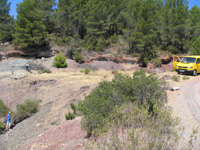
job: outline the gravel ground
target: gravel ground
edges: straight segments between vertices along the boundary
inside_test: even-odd
[[[40,111],[33,116],[19,123],[12,129],[8,132],[7,133],[0,136],[0,150],[11,150],[20,149],[21,146],[28,142],[32,141],[35,137],[40,135],[42,133],[49,128],[49,124],[44,122],[45,119],[47,119],[51,109],[53,103],[51,102],[49,103],[48,103],[41,108]],[[30,132],[31,131],[33,132]]]
[[[22,69],[25,69],[25,66],[28,62],[29,64],[29,61],[24,59],[18,59],[14,60],[5,60],[1,62],[0,63],[0,72],[5,72],[14,71]]]
[[[47,68],[51,70],[55,70],[57,69],[52,66],[53,64],[53,59],[55,58],[51,57],[53,58],[36,59],[28,60],[24,59],[6,60],[0,62],[0,73],[5,72],[11,72],[23,69],[24,71],[25,69],[26,64],[29,64],[30,68],[30,70],[34,70],[38,71],[38,70],[42,71],[42,70]],[[120,64],[110,61],[93,61],[90,63],[79,64],[73,60],[69,59],[67,59],[68,67],[66,67],[71,69],[86,68],[90,68],[93,70],[101,70],[99,69],[108,70],[121,70],[125,68]]]

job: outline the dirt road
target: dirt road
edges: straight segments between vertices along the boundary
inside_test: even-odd
[[[175,116],[180,118],[181,120],[181,127],[182,125],[185,129],[183,135],[183,137],[180,142],[182,147],[186,148],[185,145],[188,145],[188,141],[190,140],[190,136],[192,133],[193,129],[200,129],[200,76],[198,76],[193,78],[185,84],[184,84],[180,87],[180,91],[178,91],[170,92],[169,103],[169,104],[172,108]],[[197,139],[194,143],[194,150],[199,150],[200,148],[200,130],[199,133],[197,135]]]
[[[185,90],[184,95],[186,101],[188,105],[193,117],[198,123],[200,126],[200,77],[197,77],[196,79],[188,83],[188,85],[183,89]]]

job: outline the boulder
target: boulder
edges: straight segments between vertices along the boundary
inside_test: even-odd
[[[18,73],[12,76],[12,77],[17,80],[18,79],[19,79],[23,78],[27,75],[23,73]]]
[[[24,55],[25,54],[21,51],[13,50],[8,50],[10,51],[6,51],[6,56],[9,57],[20,57]]]
[[[7,42],[6,42],[2,45],[7,46],[11,43]]]

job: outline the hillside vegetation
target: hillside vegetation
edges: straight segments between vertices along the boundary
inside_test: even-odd
[[[78,109],[83,113],[82,126],[91,135],[95,138],[98,138],[102,140],[94,140],[97,141],[86,148],[91,149],[107,150],[120,149],[124,149],[128,150],[137,149],[178,149],[179,141],[182,136],[183,128],[181,128],[179,123],[180,121],[178,118],[172,117],[172,112],[170,107],[166,105],[167,103],[167,95],[166,90],[168,87],[165,81],[159,80],[155,74],[150,74],[148,77],[145,72],[142,70],[134,72],[133,77],[127,76],[129,75],[116,74],[112,81],[106,81],[100,82],[98,86],[82,101],[79,102]],[[190,143],[183,148],[190,149],[193,145],[193,135],[192,133]]]
[[[56,4],[54,0],[25,0],[17,5],[17,11],[18,15],[16,20],[9,16],[10,4],[5,0],[0,2],[0,6],[2,11],[0,15],[1,20],[0,37],[0,42],[13,41],[16,48],[24,49],[26,51],[35,50],[39,47],[47,45],[52,41],[60,45],[70,45],[71,50],[75,53],[78,47],[90,51],[102,52],[103,51],[114,43],[117,45],[119,53],[121,51],[134,56],[140,56],[140,61],[145,65],[151,60],[156,58],[160,49],[172,53],[187,53],[191,51],[194,54],[199,54],[197,47],[199,45],[200,9],[195,5],[190,11],[188,8],[188,0],[114,0],[110,1],[106,0],[86,0],[82,1],[76,0],[59,0],[55,9]]]

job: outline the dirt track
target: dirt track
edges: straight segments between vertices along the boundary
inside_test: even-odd
[[[180,147],[182,147],[186,148],[185,145],[188,145],[188,141],[190,140],[190,136],[194,128],[195,129],[196,129],[200,127],[200,81],[200,76],[196,76],[198,77],[189,77],[192,78],[192,79],[183,84],[180,91],[176,91],[168,93],[169,97],[169,105],[172,107],[173,111],[173,115],[180,118],[181,120],[181,127],[182,125],[185,129],[184,130],[183,137],[180,141]],[[200,133],[198,133],[197,136],[197,141],[194,142],[194,150],[199,150],[200,148]]]
[[[200,77],[197,77],[196,79],[192,81],[188,84],[187,85],[184,89],[185,91],[184,93],[185,99],[194,118],[198,123],[199,125],[200,123],[200,80],[199,82]]]

